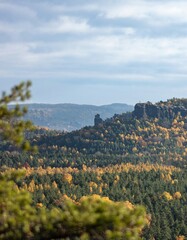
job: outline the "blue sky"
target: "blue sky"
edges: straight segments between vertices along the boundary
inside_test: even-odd
[[[7,90],[20,81],[29,79],[33,81],[31,102],[46,103],[73,103],[102,105],[117,102],[133,104],[137,102],[165,100],[174,97],[187,97],[187,0],[181,0],[176,1],[162,0],[81,0],[0,0],[0,91]]]

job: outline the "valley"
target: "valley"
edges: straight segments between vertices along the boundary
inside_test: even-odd
[[[25,169],[26,173],[24,180],[17,182],[19,188],[27,190],[33,195],[33,205],[40,204],[48,208],[57,207],[62,208],[65,200],[69,199],[74,202],[79,202],[82,197],[87,196],[97,196],[106,197],[116,202],[120,201],[135,205],[144,205],[149,221],[149,225],[142,231],[142,239],[159,239],[157,240],[184,239],[187,235],[187,222],[186,218],[187,212],[187,126],[186,99],[172,99],[165,102],[160,102],[156,104],[147,103],[135,105],[135,110],[132,112],[117,114],[110,118],[99,122],[95,122],[95,126],[87,126],[80,129],[69,132],[53,131],[45,129],[37,129],[33,132],[28,132],[27,137],[31,143],[38,146],[38,153],[34,154],[26,152],[22,153],[13,146],[4,142],[1,146],[1,150],[0,155],[1,159],[0,164],[1,169]]]

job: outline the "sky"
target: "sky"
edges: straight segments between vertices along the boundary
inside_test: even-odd
[[[21,81],[32,80],[32,97],[29,102],[36,103],[69,103],[101,105],[115,103],[123,103],[132,104],[149,101],[154,102],[175,97],[180,98],[187,98],[187,0],[181,0],[93,0],[0,0],[0,91],[8,91],[13,86]]]

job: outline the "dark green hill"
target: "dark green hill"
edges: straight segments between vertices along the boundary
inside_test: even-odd
[[[133,110],[133,106],[125,104],[115,104],[99,106],[89,105],[67,104],[28,104],[28,113],[26,118],[31,120],[36,125],[44,127],[48,127],[50,129],[70,131],[74,130],[79,129],[85,126],[90,126],[94,124],[94,115],[99,114],[104,119],[111,117],[116,114],[127,112]]]

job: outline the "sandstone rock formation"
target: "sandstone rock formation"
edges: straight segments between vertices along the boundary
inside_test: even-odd
[[[163,106],[158,104],[153,104],[150,102],[146,102],[148,103],[138,103],[136,104],[133,112],[133,116],[139,119],[142,118],[163,118],[172,119],[177,115],[180,113],[183,117],[187,116],[187,108],[186,108],[182,105],[177,106],[173,105],[168,106],[164,104]]]

